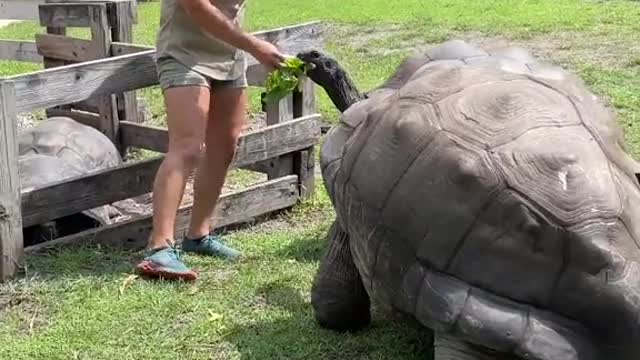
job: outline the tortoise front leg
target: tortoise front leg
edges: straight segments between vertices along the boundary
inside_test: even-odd
[[[436,332],[434,339],[434,360],[517,360],[521,359],[515,356],[497,352],[483,347],[468,343],[453,335],[439,332]]]
[[[312,288],[311,299],[316,319],[321,326],[336,331],[352,331],[357,330],[369,324],[370,320],[370,301],[362,282],[360,275],[354,263],[349,244],[349,236],[336,220],[332,225],[328,235],[328,251],[322,260]]]

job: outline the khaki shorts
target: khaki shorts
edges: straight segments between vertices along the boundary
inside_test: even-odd
[[[170,57],[164,57],[157,60],[157,67],[159,82],[163,91],[171,87],[186,86],[204,86],[212,89],[219,88],[246,88],[248,85],[245,72],[238,79],[227,81],[217,80],[206,76],[189,68],[181,63]]]

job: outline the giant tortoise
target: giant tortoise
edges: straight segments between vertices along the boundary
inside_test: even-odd
[[[20,133],[18,141],[19,147],[18,169],[21,189],[23,191],[50,185],[57,182],[68,180],[74,177],[117,166],[123,163],[116,147],[105,135],[93,128],[66,117],[51,117]],[[53,238],[66,235],[100,225],[106,225],[111,223],[110,214],[113,210],[110,206],[106,205],[69,215],[54,221],[25,228],[25,245],[29,245]]]
[[[342,114],[340,122],[329,131],[321,149],[321,172],[337,216],[328,236],[328,249],[321,262],[312,290],[312,305],[320,326],[340,331],[360,330],[371,321],[370,308],[372,303],[409,317],[433,332],[435,359],[635,360],[640,359],[640,220],[639,166],[625,150],[622,135],[613,112],[574,74],[535,58],[525,49],[513,47],[489,51],[455,39],[406,59],[384,83],[366,94],[360,93],[343,68],[331,56],[315,50],[296,55],[316,67],[307,75],[324,89]]]

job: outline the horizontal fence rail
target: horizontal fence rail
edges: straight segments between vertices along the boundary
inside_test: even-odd
[[[22,214],[24,227],[41,223],[64,216],[150,192],[156,172],[164,157],[158,156],[157,158],[84,175],[58,182],[39,189],[29,189],[21,193]],[[241,135],[231,168],[237,168],[282,155],[311,147],[318,142],[321,135],[320,128],[320,115],[310,115],[285,123],[280,123]],[[166,152],[167,130],[129,123],[122,124],[123,138],[129,140],[128,145],[161,152]]]
[[[222,227],[242,222],[249,221],[254,218],[271,212],[288,208],[296,204],[299,197],[297,190],[298,177],[294,174],[251,186],[245,189],[221,195],[210,221],[217,227]],[[59,246],[63,244],[90,243],[98,243],[107,245],[124,246],[128,248],[140,248],[145,246],[152,223],[152,215],[145,215],[124,222],[82,232],[25,248],[25,253],[34,253],[49,248]],[[187,230],[192,208],[192,205],[186,205],[179,208],[176,220],[176,233],[182,233]]]
[[[9,77],[4,80],[13,82],[16,90],[16,107],[18,113],[38,110],[87,100],[100,95],[107,95],[136,90],[147,87],[158,85],[155,63],[155,49],[145,50],[145,47],[139,47],[140,51],[112,57],[52,68],[32,73]],[[321,23],[313,22],[294,26],[255,33],[258,37],[272,41],[285,53],[294,55],[303,49],[322,48]],[[252,57],[247,54],[247,76],[251,86],[263,86],[268,71]]]

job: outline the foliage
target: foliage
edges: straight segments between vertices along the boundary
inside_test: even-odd
[[[281,68],[271,71],[268,77],[265,85],[266,89],[265,101],[269,103],[275,103],[294,91],[299,84],[299,78],[307,73],[310,68],[310,64],[307,64],[298,58],[296,57],[288,57],[283,63]]]

